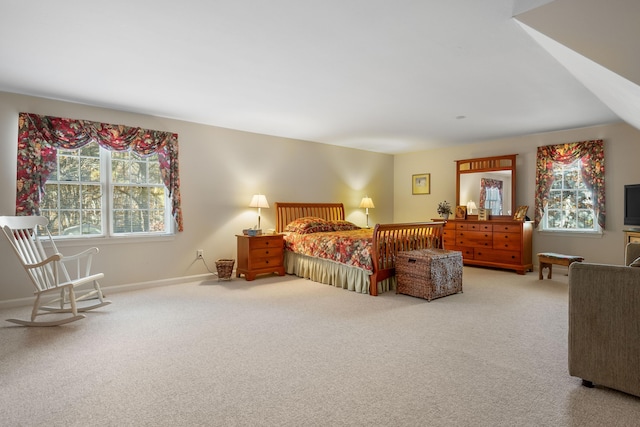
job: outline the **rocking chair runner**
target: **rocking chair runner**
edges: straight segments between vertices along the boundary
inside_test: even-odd
[[[82,319],[86,315],[77,313],[108,305],[112,302],[104,299],[98,280],[104,277],[104,273],[90,274],[92,256],[98,252],[98,248],[91,248],[72,256],[64,256],[58,252],[56,245],[47,228],[48,220],[40,216],[27,216],[11,217],[0,217],[0,226],[10,243],[36,289],[34,293],[36,297],[33,308],[30,321],[17,319],[7,319],[7,321],[27,326],[55,326]],[[53,313],[70,313],[69,316],[49,321],[36,321],[37,316]],[[43,243],[46,239],[54,255],[48,256],[45,251]],[[74,274],[70,275],[66,264],[72,262]],[[81,291],[75,289],[92,284],[92,288]],[[88,299],[96,301],[86,305]]]

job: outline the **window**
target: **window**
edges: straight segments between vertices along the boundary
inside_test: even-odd
[[[605,223],[604,147],[602,140],[598,140],[541,147],[537,150],[536,200],[535,222],[539,229],[546,231],[599,232],[604,229]]]
[[[569,165],[559,164],[553,164],[554,180],[550,190],[548,202],[543,219],[543,230],[567,230],[598,231],[598,226],[595,220],[595,213],[593,205],[593,193],[584,183],[580,169],[580,161],[578,159]]]
[[[503,215],[502,208],[502,197],[503,181],[489,178],[482,178],[480,184],[481,188],[480,193],[480,206],[491,210],[491,215]]]
[[[178,165],[178,135],[174,133],[88,121],[20,113],[17,164],[16,215],[41,215],[49,217],[51,233],[58,237],[91,236],[159,235],[183,230]]]
[[[53,236],[63,237],[166,233],[171,228],[165,225],[170,224],[167,208],[169,206],[156,153],[145,158],[135,153],[127,152],[110,152],[94,142],[74,150],[58,150],[56,164],[45,185],[45,192],[41,206],[41,214],[50,220],[49,228]]]

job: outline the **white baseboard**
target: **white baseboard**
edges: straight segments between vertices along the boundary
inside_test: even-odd
[[[135,283],[111,286],[106,287],[104,286],[101,287],[104,294],[108,297],[113,294],[130,291],[177,284],[183,283],[187,283],[204,280],[210,280],[216,277],[216,275],[207,273],[198,275],[188,276]],[[0,309],[6,308],[10,308],[33,305],[35,297],[27,297],[21,298],[0,301]]]

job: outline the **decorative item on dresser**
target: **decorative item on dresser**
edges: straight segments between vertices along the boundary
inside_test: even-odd
[[[281,276],[285,275],[283,260],[283,236],[280,234],[272,235],[259,235],[253,236],[237,235],[237,249],[238,265],[236,271],[236,277],[240,277],[243,273],[246,280],[250,281],[255,279],[256,275],[261,274],[277,273]]]

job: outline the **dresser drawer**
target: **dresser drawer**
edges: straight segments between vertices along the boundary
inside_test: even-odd
[[[493,248],[497,250],[520,250],[521,244],[521,233],[494,232],[493,239]]]
[[[457,250],[462,252],[463,260],[466,259],[474,259],[474,248],[472,247],[457,247],[453,250]]]
[[[457,231],[456,236],[456,246],[463,246],[486,247],[492,248],[492,232],[474,231]]]
[[[493,225],[489,223],[479,222],[461,222],[457,223],[456,230],[475,231],[484,231],[491,232],[493,229]]]
[[[505,263],[512,264],[519,264],[521,261],[521,255],[520,251],[495,250],[489,249],[485,249],[477,248],[474,253],[474,260],[493,262]]]
[[[456,246],[456,241],[455,236],[444,236],[443,240],[443,244],[445,248]]]
[[[493,227],[494,232],[518,233],[522,232],[521,231],[521,226],[518,224],[494,224]]]

